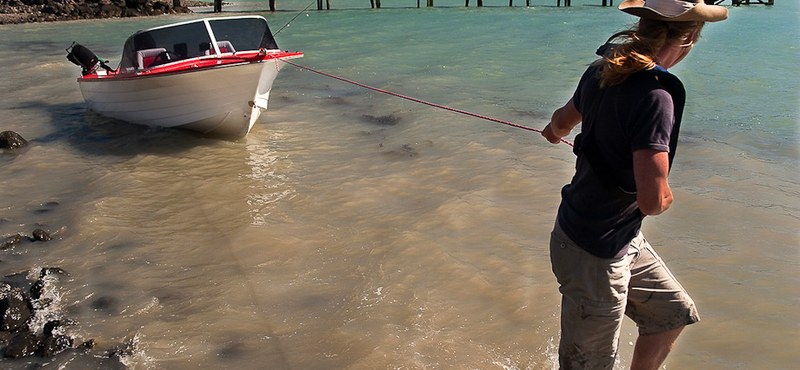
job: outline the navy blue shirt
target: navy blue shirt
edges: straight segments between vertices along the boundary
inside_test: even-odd
[[[662,85],[657,74],[646,71],[632,74],[621,84],[606,87],[601,96],[597,74],[598,66],[592,66],[584,73],[573,97],[573,102],[583,118],[582,130],[586,130],[587,121],[594,125],[591,133],[612,177],[621,185],[616,188],[610,187],[599,178],[583,154],[576,160],[576,172],[570,183],[562,188],[562,201],[558,211],[557,221],[559,225],[570,238],[589,253],[602,258],[614,258],[623,255],[627,250],[628,243],[639,233],[643,214],[639,210],[635,195],[635,184],[633,172],[633,152],[643,149],[650,149],[669,152],[671,135],[678,136],[673,130],[675,123],[675,109],[672,96]],[[596,117],[590,117],[593,113],[593,106],[599,94],[601,99],[596,109]]]

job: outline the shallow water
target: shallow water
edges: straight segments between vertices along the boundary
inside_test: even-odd
[[[70,350],[51,359],[2,360],[2,368],[277,369],[553,369],[558,336],[559,294],[548,263],[547,244],[561,186],[570,180],[574,157],[566,145],[551,145],[533,133],[383,95],[290,66],[280,72],[268,108],[251,134],[241,140],[222,140],[180,131],[145,128],[103,118],[86,110],[75,80],[80,70],[65,59],[63,50],[75,39],[116,65],[125,38],[137,29],[209,14],[202,8],[195,15],[0,26],[1,130],[14,130],[33,142],[25,152],[0,155],[0,236],[41,228],[58,234],[52,242],[23,244],[0,253],[3,276],[58,265],[70,274],[57,278],[50,316],[74,319],[70,332],[80,340],[97,339],[95,351]],[[730,20],[706,27],[703,40],[674,71],[686,84],[689,97],[680,147],[671,181],[676,201],[668,213],[648,220],[643,231],[697,302],[704,321],[686,330],[666,364],[669,369],[791,369],[797,364],[800,283],[798,109],[800,101],[798,4],[781,1],[774,6],[730,7]],[[416,9],[410,2],[374,10],[333,3],[331,12],[308,11],[276,36],[281,48],[306,52],[299,64],[399,93],[536,128],[544,127],[552,111],[567,100],[597,45],[632,19],[616,10],[577,2],[569,9],[534,3],[534,8],[490,6],[481,9],[438,1],[435,9]],[[275,32],[308,4],[279,1],[279,13],[269,14],[263,1],[225,6],[225,14],[265,14]],[[636,328],[626,321],[618,369],[628,368]],[[120,357],[105,358],[108,349],[126,341],[134,349]]]

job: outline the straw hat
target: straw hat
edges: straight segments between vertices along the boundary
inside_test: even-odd
[[[723,20],[727,18],[728,12],[726,8],[718,5],[708,5],[702,0],[625,0],[619,5],[619,9],[625,12],[642,18],[666,21],[701,21],[714,22]]]

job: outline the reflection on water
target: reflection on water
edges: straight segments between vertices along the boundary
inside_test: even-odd
[[[262,225],[268,222],[274,217],[280,217],[273,214],[272,209],[274,203],[286,199],[291,199],[296,193],[289,183],[289,179],[286,174],[291,166],[291,160],[287,155],[279,156],[274,148],[277,143],[282,141],[285,137],[280,132],[270,130],[268,139],[264,141],[257,141],[251,137],[247,141],[246,148],[250,158],[246,162],[252,173],[242,175],[247,179],[252,180],[253,184],[247,194],[247,201],[254,226]]]

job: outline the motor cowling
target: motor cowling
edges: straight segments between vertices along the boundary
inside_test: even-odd
[[[111,70],[103,63],[107,62],[102,60],[89,49],[75,42],[71,46],[66,49],[67,53],[66,58],[71,62],[82,67],[82,74],[86,75],[94,73],[99,67],[103,67],[104,69]]]

